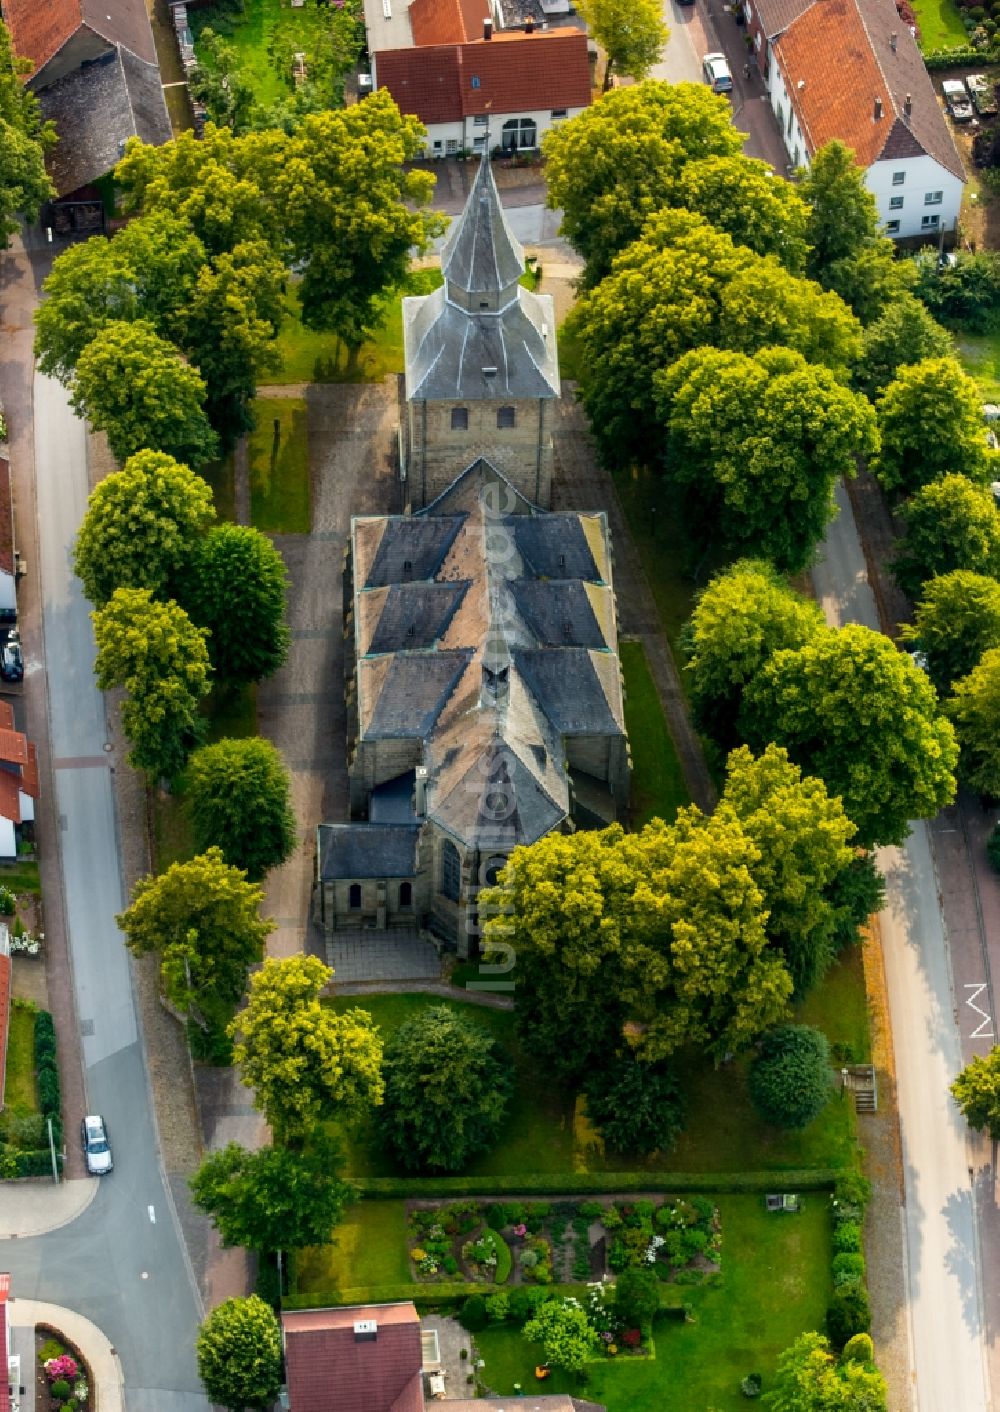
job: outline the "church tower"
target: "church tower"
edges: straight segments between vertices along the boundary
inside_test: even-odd
[[[431,504],[477,456],[488,458],[531,503],[548,509],[551,503],[553,402],[561,395],[552,297],[535,294],[518,284],[525,270],[524,251],[507,224],[491,170],[487,142],[477,176],[462,215],[452,227],[442,253],[443,286],[426,296],[403,299],[405,370],[407,492],[413,510]]]

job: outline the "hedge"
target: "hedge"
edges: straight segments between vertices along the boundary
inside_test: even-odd
[[[0,1150],[2,1156],[13,1156],[17,1164],[16,1178],[51,1176],[52,1170],[51,1150],[47,1147],[43,1149],[24,1151],[8,1149]],[[61,1171],[63,1166],[63,1158],[61,1152],[56,1151],[57,1168]]]
[[[841,1174],[837,1169],[814,1169],[740,1173],[661,1173],[657,1172],[532,1174],[486,1177],[351,1177],[362,1198],[428,1198],[457,1196],[529,1196],[542,1194],[593,1195],[634,1191],[665,1192],[701,1192],[719,1194],[759,1193],[798,1190],[814,1191],[831,1189]]]
[[[934,50],[923,54],[924,63],[928,70],[935,70],[972,64],[987,65],[996,61],[991,52],[968,46],[951,49]]]
[[[350,1287],[338,1290],[286,1295],[282,1300],[282,1309],[288,1311],[318,1308],[413,1301],[420,1307],[435,1308],[444,1305],[456,1305],[473,1295],[488,1297],[499,1292],[497,1284],[470,1282],[439,1282],[424,1284],[410,1283],[371,1287]],[[546,1295],[585,1297],[588,1286],[582,1283],[541,1286],[518,1286],[518,1288],[537,1288]],[[668,1313],[679,1309],[683,1311],[682,1290],[661,1285],[661,1308]]]

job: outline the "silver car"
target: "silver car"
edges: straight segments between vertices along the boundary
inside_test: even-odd
[[[101,1175],[111,1172],[113,1168],[113,1161],[105,1121],[100,1115],[89,1115],[82,1120],[81,1129],[82,1144],[88,1172],[93,1175]]]
[[[705,80],[715,93],[727,93],[732,91],[733,85],[732,77],[728,64],[724,55],[720,53],[713,53],[705,56],[703,60],[703,69]]]

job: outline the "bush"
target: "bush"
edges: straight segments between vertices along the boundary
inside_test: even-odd
[[[832,1076],[828,1041],[821,1032],[808,1026],[783,1025],[764,1034],[749,1073],[749,1092],[753,1104],[765,1121],[792,1130],[803,1128],[813,1121],[828,1101],[832,1090]]]
[[[827,1333],[833,1346],[840,1351],[856,1335],[870,1333],[871,1319],[867,1290],[861,1288],[836,1291],[827,1312]]]
[[[14,892],[5,885],[0,885],[0,916],[13,916],[16,908],[16,898]]]
[[[859,1171],[851,1170],[841,1174],[834,1183],[833,1198],[836,1203],[844,1203],[862,1208],[866,1207],[871,1200],[872,1192],[871,1182]]]
[[[845,1222],[834,1229],[832,1244],[835,1255],[846,1253],[860,1253],[862,1249],[862,1236],[861,1227],[855,1222]]]
[[[843,1252],[835,1256],[832,1263],[832,1271],[835,1288],[840,1289],[863,1284],[866,1269],[864,1256],[860,1253],[854,1252]]]
[[[742,1379],[740,1387],[742,1395],[746,1398],[753,1399],[760,1396],[762,1388],[762,1379],[760,1373],[751,1373]]]
[[[487,1325],[489,1321],[486,1302],[484,1298],[478,1295],[472,1295],[466,1299],[458,1316],[460,1322],[467,1331],[473,1333],[482,1331]]]
[[[50,1384],[50,1394],[52,1398],[58,1401],[62,1401],[69,1397],[72,1391],[70,1383],[64,1379],[60,1378]]]
[[[851,1362],[865,1364],[870,1364],[874,1362],[874,1348],[871,1336],[865,1332],[855,1335],[848,1340],[844,1347],[841,1360],[846,1363]]]
[[[988,861],[995,872],[1000,873],[1000,822],[993,829],[987,842],[986,849]]]
[[[548,1291],[527,1287],[516,1287],[509,1294],[509,1304],[508,1317],[511,1323],[521,1326],[533,1317],[536,1310],[545,1299],[550,1297]]]
[[[61,1096],[58,1072],[53,1068],[47,1066],[38,1070],[37,1081],[37,1086],[39,1105],[43,1116],[54,1116],[59,1114],[61,1106]]]
[[[639,1325],[651,1322],[660,1305],[659,1281],[655,1270],[650,1265],[623,1269],[615,1285],[615,1311],[626,1326]]]
[[[491,1322],[501,1323],[507,1320],[509,1313],[509,1296],[504,1291],[486,1298],[485,1305],[488,1318]]]
[[[683,1107],[679,1087],[673,1074],[663,1067],[640,1062],[629,1055],[617,1059],[604,1068],[594,1070],[587,1079],[585,1089],[589,1116],[601,1132],[607,1146],[615,1150],[643,1155],[672,1147],[680,1135],[683,1125]]]
[[[257,1272],[254,1292],[277,1313],[280,1309],[282,1291],[279,1272],[276,1259],[272,1254],[263,1252],[258,1256]]]

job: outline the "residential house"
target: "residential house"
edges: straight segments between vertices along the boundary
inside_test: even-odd
[[[428,130],[426,155],[441,158],[461,151],[478,152],[495,145],[514,151],[537,148],[544,133],[553,125],[582,111],[591,101],[591,76],[586,33],[572,24],[550,30],[547,16],[559,5],[568,10],[567,0],[558,0],[545,12],[537,0],[520,5],[492,0],[364,0],[373,86],[387,88],[403,112],[416,115]]]
[[[58,197],[86,197],[92,184],[107,174],[123,155],[126,139],[135,136],[155,145],[169,140],[171,132],[145,0],[0,0],[0,11],[11,33],[14,51],[34,65],[25,82],[37,93],[44,117],[53,120],[60,139],[47,160]]]
[[[32,826],[34,819],[34,803],[39,793],[39,776],[36,747],[25,735],[15,729],[13,707],[9,701],[0,700],[0,859],[16,859],[18,840],[25,825]]]
[[[757,66],[762,72],[792,167],[808,166],[817,149],[836,138],[853,149],[876,201],[886,234],[896,238],[933,238],[956,230],[965,177],[963,164],[913,35],[891,0],[742,0]]]

